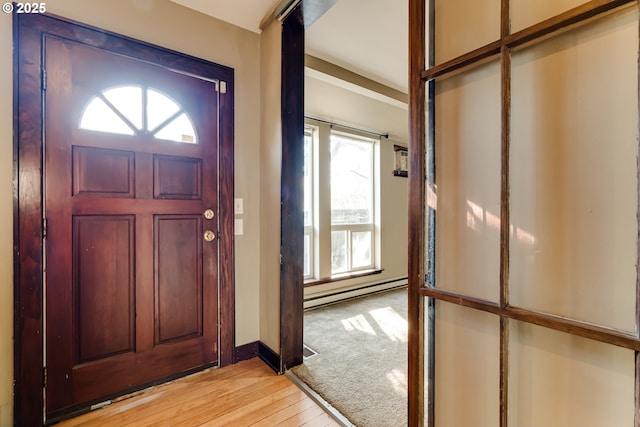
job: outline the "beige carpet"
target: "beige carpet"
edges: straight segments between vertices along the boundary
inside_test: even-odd
[[[319,354],[306,359],[303,365],[293,368],[293,372],[358,427],[401,427],[407,424],[407,292],[404,288],[308,311],[304,315],[304,343]]]

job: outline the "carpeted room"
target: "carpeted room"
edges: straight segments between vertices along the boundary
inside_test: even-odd
[[[407,290],[403,287],[317,308],[309,309],[305,312],[304,342],[312,352],[305,359],[303,364],[293,369],[293,373],[356,426],[394,427],[406,425],[407,419],[406,405],[407,391]]]

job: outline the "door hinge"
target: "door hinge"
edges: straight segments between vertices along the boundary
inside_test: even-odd
[[[226,94],[227,92],[227,83],[224,81],[220,81],[216,80],[215,82],[214,80],[215,90],[216,92],[220,92],[222,94]]]
[[[47,367],[43,367],[43,382],[45,389],[47,386],[47,376],[48,378],[47,371]]]
[[[42,69],[41,78],[42,78],[41,85],[43,91],[46,91],[47,87],[47,72],[46,68],[43,67]]]
[[[45,218],[43,218],[42,223],[42,235],[43,239],[46,239],[47,235],[47,219]]]
[[[282,266],[283,262],[283,257],[281,253],[279,256],[280,263]]]

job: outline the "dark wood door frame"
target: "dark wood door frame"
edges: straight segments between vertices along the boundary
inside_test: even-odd
[[[302,244],[303,229],[302,216],[302,174],[303,170],[302,141],[304,129],[304,30],[335,4],[335,0],[302,0],[301,5],[284,19],[282,41],[282,190],[282,220],[281,243],[283,259],[281,271],[281,367],[283,371],[302,362],[303,317]],[[409,210],[409,281],[408,304],[409,313],[408,398],[408,421],[410,426],[422,425],[424,407],[424,329],[423,325],[424,299],[420,293],[425,271],[424,260],[424,199],[426,191],[423,175],[415,173],[409,182],[410,203]],[[425,67],[425,0],[410,0],[409,23],[412,36],[409,48],[410,60],[410,151],[425,153],[425,136],[426,132],[424,116],[425,112],[425,83],[420,73]],[[417,171],[425,169],[425,158],[423,154],[411,156],[411,169]]]
[[[235,347],[234,246],[233,234],[234,160],[234,84],[233,69],[98,29],[47,15],[15,15],[13,20],[14,38],[14,114],[13,118],[14,136],[14,375],[14,425],[43,425],[43,390],[45,383],[43,351],[43,200],[42,176],[43,128],[43,81],[42,40],[44,36],[59,37],[126,54],[132,57],[207,78],[221,79],[227,83],[226,94],[220,96],[219,203],[220,272],[219,276],[220,298],[220,365],[233,364]]]
[[[283,20],[281,70],[281,107],[282,141],[281,190],[281,258],[280,281],[280,372],[284,371],[302,363],[303,359],[303,238],[304,234],[303,215],[303,181],[304,155],[302,142],[304,135],[304,68],[305,46],[304,31],[334,5],[338,0],[298,0],[298,3]],[[285,10],[296,1],[282,1],[280,10]]]
[[[304,21],[302,12],[303,4],[299,4],[283,21],[282,38],[281,101],[282,142],[281,188],[281,260],[280,279],[281,283],[280,302],[280,371],[283,372],[292,367],[301,364],[303,360],[303,240],[304,233],[303,212],[303,169],[304,153],[302,144],[304,132]]]

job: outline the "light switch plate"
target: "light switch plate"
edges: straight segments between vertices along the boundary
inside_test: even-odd
[[[243,214],[243,198],[235,198],[234,201],[234,214],[239,215]]]
[[[243,235],[243,219],[235,219],[234,224],[234,235]]]

